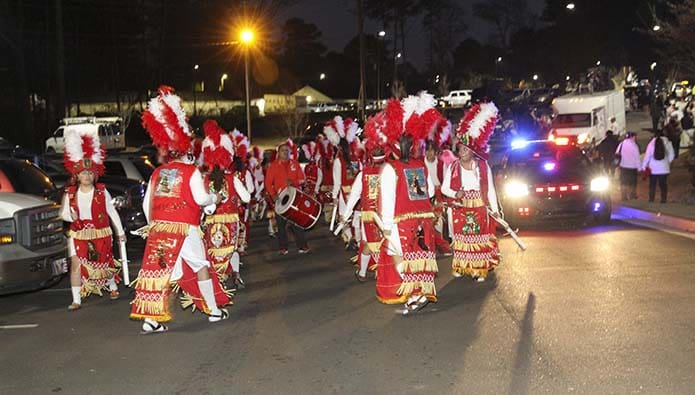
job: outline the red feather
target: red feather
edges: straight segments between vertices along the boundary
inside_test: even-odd
[[[222,129],[215,120],[206,120],[203,125],[204,132],[206,137],[209,137],[217,148],[220,144],[220,138],[223,131]]]
[[[404,111],[399,101],[395,99],[388,99],[385,110],[387,119],[385,133],[388,139],[393,142],[397,141],[403,132],[403,121]]]

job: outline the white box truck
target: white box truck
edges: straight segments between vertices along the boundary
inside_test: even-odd
[[[554,114],[551,132],[552,137],[569,137],[574,140],[580,145],[589,145],[598,144],[605,136],[606,130],[612,130],[615,135],[623,135],[626,131],[626,121],[624,95],[623,90],[617,91],[606,91],[587,94],[571,94],[555,98],[552,103]]]

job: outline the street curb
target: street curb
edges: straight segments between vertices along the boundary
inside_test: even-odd
[[[661,224],[667,226],[687,232],[695,233],[695,220],[672,216],[663,214],[659,212],[653,212],[625,206],[618,205],[613,207],[613,216],[625,218],[634,219]]]

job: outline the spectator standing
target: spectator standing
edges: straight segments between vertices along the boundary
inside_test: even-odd
[[[614,171],[615,167],[613,162],[615,157],[616,149],[618,145],[618,139],[611,130],[607,130],[604,138],[597,147],[599,158],[605,171],[612,176],[614,175]]]
[[[636,132],[627,132],[625,139],[619,144],[615,152],[616,159],[619,159],[620,176],[621,194],[622,200],[636,199],[637,195],[636,191],[637,185],[637,173],[640,166],[640,149],[636,141]]]
[[[693,137],[695,130],[695,118],[693,114],[693,103],[691,102],[684,111],[684,115],[681,121],[681,127],[683,131],[684,145],[689,146],[693,144]]]
[[[678,113],[674,111],[668,121],[664,128],[664,134],[666,138],[670,141],[673,148],[674,154],[674,159],[678,157],[679,152],[680,148],[680,142],[682,131],[681,127],[681,123],[678,117]]]
[[[663,104],[660,97],[656,96],[652,102],[650,108],[650,113],[652,121],[652,132],[655,133],[657,132],[660,120],[662,115],[663,109]]]
[[[649,184],[649,201],[653,202],[655,198],[656,186],[658,182],[660,190],[661,203],[667,203],[667,178],[670,172],[670,164],[674,158],[674,152],[670,141],[660,133],[657,133],[653,139],[648,143],[641,168],[644,172],[648,168],[650,173]]]

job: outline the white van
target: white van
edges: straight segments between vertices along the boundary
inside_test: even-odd
[[[552,103],[554,114],[550,138],[557,137],[569,137],[575,140],[577,144],[582,145],[596,144],[604,138],[607,130],[611,130],[616,135],[623,135],[626,131],[626,122],[624,92],[620,91],[607,91],[588,94],[571,94],[555,98]]]
[[[47,153],[62,153],[64,150],[64,134],[67,129],[80,125],[89,125],[97,131],[100,137],[101,144],[108,150],[125,148],[125,133],[122,129],[122,119],[119,117],[76,117],[72,118],[64,118],[62,122],[64,124],[57,128],[53,135],[45,141],[45,149]]]

